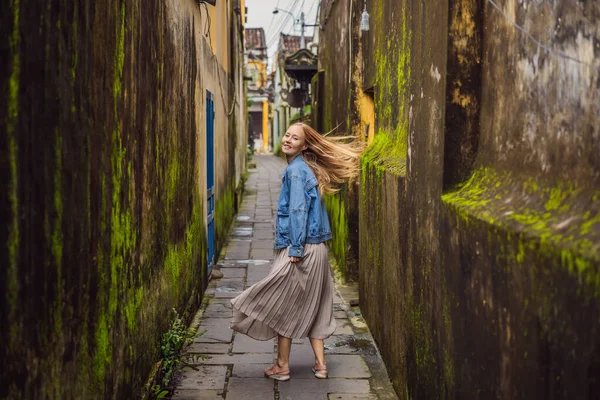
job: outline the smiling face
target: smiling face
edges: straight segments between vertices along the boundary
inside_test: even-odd
[[[282,139],[282,151],[286,156],[290,160],[300,153],[308,148],[306,141],[305,134],[302,128],[298,125],[291,125],[288,129]]]

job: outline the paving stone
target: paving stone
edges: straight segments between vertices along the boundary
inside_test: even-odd
[[[243,289],[238,292],[216,292],[214,297],[216,298],[225,299],[232,299],[236,297],[240,294]]]
[[[240,263],[239,260],[220,260],[216,267],[220,268],[222,270],[226,268],[239,268],[246,267],[247,263]]]
[[[223,354],[228,353],[230,347],[230,343],[200,343],[194,342],[185,350],[189,353],[200,354]]]
[[[255,217],[255,222],[274,222],[272,216],[261,216],[259,217]]]
[[[266,240],[256,239],[251,242],[251,249],[262,249],[273,250],[274,248],[274,241],[272,240]]]
[[[370,372],[362,356],[354,354],[326,354],[326,361],[328,369],[329,377],[334,378],[367,378],[371,376]],[[315,361],[314,353],[309,344],[305,345],[293,346],[290,356],[290,368],[293,372],[295,377],[300,378],[309,378],[314,376],[311,369]]]
[[[228,384],[226,398],[228,400],[258,400],[275,399],[275,394],[274,389],[275,381],[271,379],[259,378],[241,378],[231,377]]]
[[[334,304],[337,304],[344,303],[343,299],[341,298],[337,292],[334,292],[333,301]]]
[[[231,231],[230,234],[233,237],[251,237],[253,232],[251,227],[247,227],[241,228],[240,226],[240,228],[236,228]]]
[[[206,308],[202,316],[203,319],[218,318],[231,318],[232,314],[232,307],[229,299],[212,299]]]
[[[252,248],[250,251],[250,258],[255,259],[267,259],[272,260],[276,257],[275,256],[273,249],[264,249]]]
[[[336,319],[337,326],[334,335],[350,335],[354,334],[354,332],[352,328],[352,325],[348,319]]]
[[[248,268],[247,277],[247,281],[251,281],[254,282],[264,279],[269,273],[271,268],[270,264],[266,266],[262,266],[258,267],[257,266],[251,267]]]
[[[338,311],[334,311],[334,318],[338,319],[346,319],[347,317],[347,315],[345,311],[337,310]]]
[[[224,390],[180,390],[176,390],[171,398],[173,400],[222,400],[223,398],[222,394]]]
[[[372,394],[365,394],[339,393],[331,393],[327,396],[329,400],[377,400],[378,398],[376,395]]]
[[[194,342],[199,343],[229,343],[232,341],[233,331],[229,328],[230,320],[229,318],[209,318],[201,321],[198,331],[201,335],[194,338]]]
[[[313,377],[305,379],[293,378],[286,382],[281,382],[278,386],[280,400],[314,400],[316,399],[327,400],[327,393],[370,393],[370,388],[368,380],[364,379],[359,380],[355,379],[317,379]]]
[[[245,335],[241,334],[237,334],[234,339],[233,344],[233,353],[268,353],[272,354],[274,350],[274,340],[261,341],[253,339]]]
[[[266,231],[267,230],[263,230],[259,231],[255,231],[253,236],[256,238],[263,239],[269,239],[273,240],[274,238],[274,234],[272,230]]]
[[[232,373],[232,376],[236,377],[245,378],[264,378],[264,370],[271,367],[273,364],[273,362],[269,363],[262,364],[256,363],[251,363],[247,364],[243,363],[239,363],[234,365]]]
[[[370,378],[371,374],[367,365],[363,357],[359,355],[328,355],[326,359],[329,375],[332,378]]]
[[[363,348],[367,345],[371,345],[371,343],[368,344],[364,343],[364,339],[356,340],[354,335],[335,335],[325,340],[325,354],[353,354],[357,353],[359,348]]]
[[[241,363],[244,364],[256,363],[261,364],[265,364],[272,363],[274,358],[273,354],[269,353],[258,353],[254,354],[230,354],[232,355],[224,354],[215,354],[207,355],[207,357],[202,359],[201,363],[207,365],[228,365]]]
[[[232,278],[242,278],[246,276],[246,268],[227,268],[222,271],[225,279]]]
[[[224,257],[225,260],[232,260],[247,259],[249,256],[250,246],[246,248],[227,249]]]
[[[240,278],[233,278],[229,279],[221,279],[217,282],[217,286],[215,290],[215,298],[233,298],[240,294],[243,290],[244,284],[244,280]]]
[[[225,385],[225,380],[227,371],[227,367],[223,366],[209,366],[203,365],[197,367],[194,369],[190,367],[184,367],[181,372],[181,380],[178,385],[178,389],[187,390],[185,389],[204,390],[216,390],[223,389]]]

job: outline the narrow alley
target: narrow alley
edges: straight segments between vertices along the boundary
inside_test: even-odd
[[[0,15],[0,344],[0,400],[321,399],[466,399],[600,399],[600,28],[600,0],[121,0],[87,1],[3,0]],[[288,364],[289,338],[312,336],[316,357],[308,340],[294,340]],[[233,311],[230,301],[256,282],[262,283],[236,300]],[[248,337],[268,338],[279,334],[278,340],[256,341]]]
[[[230,299],[268,274],[273,258],[274,215],[277,209],[277,200],[281,184],[281,174],[286,165],[281,158],[271,155],[254,156],[257,168],[250,170],[245,195],[236,220],[231,229],[228,242],[217,265],[223,273],[223,279],[211,280],[202,305],[194,321],[198,332],[185,357],[190,366],[184,368],[179,378],[173,398],[181,400],[221,399],[223,395],[229,400],[274,399],[314,400],[319,399],[397,399],[379,354],[358,307],[350,307],[349,302],[358,298],[357,287],[337,284],[334,305],[337,329],[333,336],[325,341],[327,363],[331,378],[324,380],[316,379],[311,372],[314,356],[308,340],[294,340],[290,359],[291,381],[280,382],[264,378],[263,371],[272,365],[276,356],[276,341],[257,341],[229,329],[231,313]]]

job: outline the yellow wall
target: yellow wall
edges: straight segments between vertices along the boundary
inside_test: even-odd
[[[245,0],[240,0],[241,14],[241,22],[245,27],[245,20],[246,16],[245,9]]]
[[[228,47],[229,45],[227,28],[228,26],[228,10],[226,4],[230,4],[229,2],[217,1],[216,6],[207,5],[210,17],[210,39],[212,51],[216,56],[219,63],[225,71],[228,71]],[[204,17],[203,21],[205,25],[209,22]]]
[[[248,67],[249,71],[254,71],[254,70],[258,71],[258,78],[256,84],[258,88],[264,87],[266,85],[267,81],[266,63],[258,60],[248,60]]]
[[[267,150],[269,145],[269,104],[266,100],[262,102],[263,104],[263,114],[262,112],[263,120],[263,149]]]

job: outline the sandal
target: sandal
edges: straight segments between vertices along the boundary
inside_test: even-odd
[[[322,379],[326,379],[328,378],[328,374],[326,365],[321,365],[315,364],[312,369],[312,371],[314,374],[316,378]]]
[[[265,377],[268,378],[274,379],[280,381],[288,381],[290,378],[290,372],[289,368],[284,368],[280,367],[276,362],[272,367],[265,370],[264,373]]]

